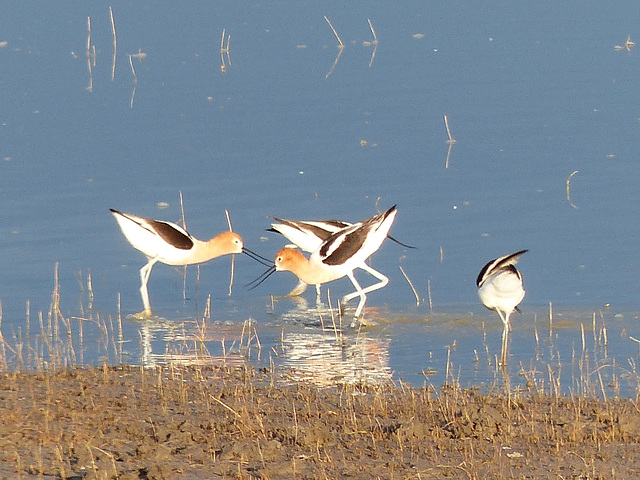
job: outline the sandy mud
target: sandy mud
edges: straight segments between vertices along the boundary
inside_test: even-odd
[[[640,478],[640,414],[634,401],[541,396],[525,392],[485,394],[449,386],[438,390],[416,389],[400,385],[320,388],[307,384],[285,384],[271,373],[247,368],[201,367],[168,367],[151,369],[104,367],[41,373],[4,373],[0,378],[0,478],[111,479],[295,479],[373,479],[617,479]]]

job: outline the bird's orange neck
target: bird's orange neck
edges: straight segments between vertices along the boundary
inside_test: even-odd
[[[276,266],[277,270],[290,271],[296,275],[302,281],[310,285],[322,284],[339,278],[345,274],[336,274],[335,270],[327,267],[322,264],[317,265],[308,259],[298,250],[291,248],[284,248],[276,256]]]
[[[214,258],[224,255],[236,253],[242,253],[242,242],[239,236],[232,232],[224,232],[206,241],[201,241],[194,238],[195,246],[194,263],[198,263],[205,262]]]

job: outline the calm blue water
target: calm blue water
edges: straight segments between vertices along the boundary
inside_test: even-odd
[[[614,50],[628,38],[638,41],[636,2],[571,2],[531,4],[469,1],[437,5],[412,1],[399,8],[385,2],[292,2],[287,4],[220,2],[202,5],[115,2],[113,6],[118,45],[115,78],[111,80],[113,46],[108,8],[98,2],[64,2],[31,9],[16,1],[0,4],[0,88],[0,294],[5,338],[24,328],[26,303],[30,301],[31,321],[50,308],[55,263],[59,264],[61,312],[66,317],[117,319],[119,293],[122,316],[141,310],[138,270],[145,261],[123,238],[107,208],[173,221],[180,219],[179,191],[183,192],[189,232],[203,239],[226,228],[225,208],[249,248],[270,257],[287,242],[267,232],[269,214],[293,219],[340,218],[357,221],[398,203],[399,213],[391,234],[418,249],[410,251],[388,241],[373,258],[373,266],[390,277],[389,286],[368,296],[367,307],[379,307],[387,321],[377,331],[387,357],[380,361],[396,377],[422,386],[426,369],[446,370],[446,347],[455,339],[464,346],[450,352],[463,368],[472,368],[459,349],[484,351],[481,322],[485,320],[490,351],[499,350],[500,324],[477,300],[474,278],[487,260],[525,248],[530,250],[520,261],[527,295],[514,325],[511,366],[534,359],[533,318],[548,319],[548,303],[575,319],[553,345],[569,360],[582,323],[590,325],[593,312],[603,312],[619,364],[638,357],[637,346],[628,335],[640,337],[634,312],[640,310],[636,241],[640,232],[637,189],[639,128],[638,49]],[[251,317],[258,336],[276,343],[299,327],[281,316],[294,307],[281,300],[272,311],[270,295],[287,293],[296,282],[291,274],[278,274],[254,291],[242,287],[264,270],[245,256],[236,260],[233,294],[227,297],[230,259],[217,259],[202,267],[198,283],[194,266],[188,270],[186,303],[182,299],[183,278],[168,266],[155,266],[149,284],[152,306],[171,325],[202,316],[207,295],[212,297],[212,321],[238,326]],[[125,361],[138,362],[143,348],[141,324],[123,318]],[[87,16],[91,16],[91,42],[97,53],[91,89],[86,57]],[[230,62],[221,73],[220,38],[223,28],[231,35]],[[85,330],[83,362],[99,362],[105,356],[92,349],[91,330]],[[346,46],[332,71],[339,49],[324,16],[330,19]],[[352,291],[347,279],[329,285],[335,298]],[[455,143],[445,169],[448,148],[443,115],[447,115]],[[91,313],[82,291],[90,271],[94,296]],[[165,324],[152,328],[161,353],[165,349],[161,333],[172,330]],[[398,267],[402,265],[422,300],[420,307]],[[481,370],[463,381],[491,382],[491,374]],[[143,63],[134,58],[136,84],[126,55],[146,52]],[[367,19],[373,22],[379,41],[372,63],[373,45]],[[571,182],[571,204],[567,201],[566,180],[576,170]]]

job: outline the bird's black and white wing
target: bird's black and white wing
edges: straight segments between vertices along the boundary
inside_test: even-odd
[[[270,217],[276,221],[268,231],[272,231],[281,234],[304,251],[311,252],[315,251],[319,246],[333,234],[342,229],[351,225],[351,224],[337,220],[307,221],[297,221],[282,219],[275,217]]]
[[[336,232],[327,239],[322,245],[319,252],[323,264],[330,265],[341,265],[357,255],[361,256],[363,261],[378,249],[383,240],[385,239],[396,211],[395,205],[383,213],[370,218],[361,223],[352,225]],[[379,237],[376,242],[372,242],[373,237]],[[391,222],[385,222],[390,216]],[[384,231],[380,230],[383,225],[385,225]]]
[[[190,250],[194,244],[193,237],[182,228],[175,224],[167,222],[149,219],[130,214],[123,213],[114,209],[110,209],[125,236],[134,247],[144,252],[154,244],[154,237],[175,248],[181,250]]]
[[[518,261],[520,256],[528,251],[525,249],[512,254],[497,258],[487,263],[481,270],[477,278],[476,283],[477,287],[481,287],[487,280],[498,273],[508,271],[517,275],[521,279],[521,275],[515,267]]]

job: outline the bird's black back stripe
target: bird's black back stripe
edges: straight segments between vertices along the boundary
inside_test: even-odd
[[[314,235],[318,238],[324,241],[330,237],[333,233],[333,232],[312,224],[302,222],[300,223],[304,224],[305,229],[310,231]]]
[[[358,228],[353,231],[344,235],[340,231],[330,237],[323,245],[320,251],[321,256],[325,257],[322,262],[328,265],[340,265],[344,263],[356,253],[362,246],[367,237],[369,230],[364,228]],[[332,245],[342,236],[345,237],[341,243],[330,255],[326,256],[327,251],[329,251]]]
[[[332,226],[336,228],[341,229],[346,227],[350,225],[350,224],[344,222],[339,220],[333,219],[329,220],[322,220],[321,223],[324,223]]]
[[[512,254],[494,259],[487,263],[481,270],[478,276],[475,284],[479,287],[485,278],[485,276],[487,273],[491,274],[500,270],[508,269],[517,274],[520,275],[516,268],[511,262],[518,257],[529,250],[525,249]]]
[[[377,224],[376,229],[380,227],[388,216],[396,209],[395,205],[383,213],[375,216],[365,221],[360,225],[355,225],[339,231],[328,238],[322,246],[320,250],[321,257],[323,257],[323,263],[329,265],[340,265],[344,263],[356,253],[362,246],[366,240],[371,230],[371,226]],[[327,256],[327,252],[332,249],[330,248],[342,235],[344,238],[341,243],[331,254]],[[348,233],[344,233],[350,228],[354,229]]]
[[[493,260],[484,265],[483,267],[479,273],[477,278],[476,281],[476,286],[479,287],[481,283],[484,278],[485,274],[490,266],[492,265],[495,260]]]
[[[318,238],[325,242],[334,232],[326,229],[314,223],[306,222],[305,221],[295,222],[275,217],[270,217],[274,220],[286,226],[304,232],[305,230],[309,231]],[[347,227],[349,225],[339,220],[324,220],[322,222],[340,229]],[[278,229],[273,227],[267,230],[278,233],[281,233]],[[304,229],[300,227],[304,225]]]

